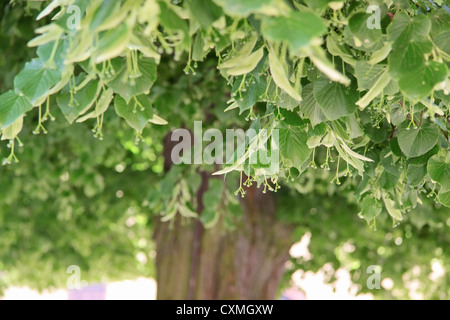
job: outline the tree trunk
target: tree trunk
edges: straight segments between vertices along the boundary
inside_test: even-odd
[[[246,197],[241,201],[243,216],[237,223],[234,231],[226,231],[222,220],[214,228],[205,230],[200,222],[192,220],[189,224],[183,225],[180,220],[176,220],[171,230],[168,223],[156,222],[154,236],[157,248],[156,266],[157,270],[158,299],[168,300],[179,299],[222,299],[226,300],[255,299],[268,300],[276,298],[280,282],[284,272],[285,264],[289,257],[288,253],[292,242],[292,228],[277,221],[275,215],[275,201],[272,194],[264,194],[254,187],[247,190]]]

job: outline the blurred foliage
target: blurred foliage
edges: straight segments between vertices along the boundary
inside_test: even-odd
[[[3,284],[27,285],[41,289],[51,286],[64,288],[68,277],[65,271],[69,265],[78,265],[82,271],[82,279],[92,283],[108,280],[132,279],[138,276],[154,276],[151,253],[154,249],[151,240],[151,217],[148,210],[142,210],[142,200],[162,169],[162,161],[158,156],[161,146],[148,141],[138,149],[133,143],[134,135],[117,119],[111,119],[110,129],[114,132],[102,142],[92,138],[85,125],[68,127],[61,121],[52,122],[48,127],[51,135],[35,137],[31,135],[31,117],[26,121],[24,129],[27,133],[22,140],[27,147],[19,151],[24,160],[12,167],[1,167],[0,182],[2,193],[0,209],[0,266]]]
[[[78,265],[81,269],[81,279],[93,283],[109,280],[133,279],[139,276],[150,277],[154,275],[153,258],[154,247],[151,241],[151,217],[147,210],[142,210],[142,202],[149,188],[162,171],[161,142],[148,139],[138,149],[134,143],[134,135],[124,123],[107,113],[109,135],[104,141],[94,140],[86,124],[67,127],[63,115],[55,108],[52,113],[57,120],[48,124],[49,135],[36,136],[32,134],[37,114],[26,116],[21,142],[27,147],[18,149],[18,154],[24,160],[10,167],[1,167],[0,173],[0,290],[11,285],[24,285],[41,290],[53,287],[65,287],[69,275],[65,272],[70,265]],[[8,2],[0,4],[0,39],[2,50],[0,57],[0,88],[4,90],[11,87],[13,77],[34,54],[33,50],[24,50],[36,27],[35,17],[38,11],[20,5],[10,6]],[[1,142],[0,157],[4,158],[8,151],[7,142]]]
[[[13,6],[7,1],[3,1],[0,5],[0,46],[1,50],[0,61],[0,91],[4,92],[12,87],[15,75],[22,69],[25,62],[30,60],[35,54],[32,50],[25,49],[29,40],[35,36],[35,29],[45,23],[46,21],[36,22],[35,17],[38,11],[18,4]]]
[[[360,209],[353,196],[354,186],[347,184],[337,191],[336,185],[330,184],[328,175],[310,171],[298,182],[295,190],[291,190],[288,194],[282,193],[277,196],[277,206],[280,219],[294,223],[298,226],[294,236],[298,241],[307,233],[312,234],[309,249],[310,256],[290,259],[292,263],[285,278],[285,285],[290,284],[290,276],[298,269],[306,271],[325,271],[327,282],[336,283],[335,273],[340,267],[350,272],[353,283],[357,285],[358,293],[370,293],[377,299],[403,299],[416,298],[449,300],[450,294],[450,256],[448,250],[450,246],[450,210],[429,200],[424,206],[410,212],[401,224],[393,226],[390,218],[377,219],[377,231],[363,226],[367,223],[356,214]],[[373,273],[367,273],[368,267],[374,265],[381,267],[381,280],[390,279],[394,282],[394,288],[371,290],[367,286],[367,280]],[[332,268],[322,268],[328,264]]]

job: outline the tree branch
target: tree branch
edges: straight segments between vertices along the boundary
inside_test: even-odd
[[[392,125],[392,132],[390,137],[389,140],[392,140],[396,131],[396,126]]]
[[[448,135],[443,129],[441,129],[442,133],[443,133],[447,140],[448,141],[449,140],[449,136]]]

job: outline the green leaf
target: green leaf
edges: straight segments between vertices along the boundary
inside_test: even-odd
[[[175,31],[182,32],[186,41],[191,41],[188,37],[189,33],[189,28],[187,22],[180,17],[177,13],[171,8],[176,6],[170,5],[165,1],[158,1],[159,6],[161,11],[159,18],[163,27],[169,30]]]
[[[387,194],[386,195],[383,191],[382,195],[385,205],[386,209],[391,217],[396,221],[402,221],[403,219],[403,215],[401,211],[397,206],[396,202],[388,197]]]
[[[375,45],[381,38],[382,34],[381,29],[377,29],[375,28],[371,29],[367,27],[367,22],[371,16],[369,13],[358,12],[351,17],[349,21],[349,28],[354,38],[356,38],[355,43],[360,44],[365,47],[371,47]]]
[[[378,127],[373,127],[375,126],[371,123],[367,123],[369,124],[364,125],[364,130],[367,135],[371,140],[377,144],[379,144],[383,142],[389,137],[390,131],[388,131],[388,127],[387,126],[383,121],[382,126]]]
[[[32,104],[23,96],[18,94],[13,91],[10,91],[1,95],[0,96],[0,128],[4,129],[8,127],[21,117],[23,116],[23,114],[29,111],[33,108]]]
[[[143,57],[152,58],[159,64],[161,57],[159,53],[157,53],[157,49],[155,45],[149,38],[145,38],[139,37],[133,34],[132,33],[131,39],[129,44],[129,48],[131,49],[140,51],[145,56]],[[194,43],[193,54],[193,60],[194,58],[194,51],[197,56],[196,57],[197,59],[199,54],[198,50],[198,46],[201,45],[202,52],[200,53],[202,56],[200,59],[203,59],[203,41],[198,35],[199,40],[201,43],[200,45],[198,42]]]
[[[159,116],[155,114],[154,114],[152,118],[148,121],[156,125],[164,126],[168,124],[168,121],[167,121]]]
[[[428,165],[428,174],[433,181],[438,183],[442,185],[442,188],[446,191],[450,190],[450,162],[446,161],[441,157],[436,155],[429,160]]]
[[[227,74],[231,76],[238,76],[250,73],[251,72],[257,67],[261,60],[264,56],[264,50],[265,49],[261,48],[260,49],[252,53],[245,57],[242,57],[239,64],[228,69],[226,69]]]
[[[320,37],[326,32],[326,27],[319,17],[312,13],[308,12],[291,12],[289,16],[270,18],[263,19],[262,30],[263,35],[268,39],[272,41],[282,42],[286,41],[289,45],[291,50],[295,53],[300,49],[309,46],[313,39]]]
[[[381,152],[380,157],[380,162],[384,169],[391,174],[395,176],[400,177],[401,172],[399,168],[399,166],[395,158],[390,153],[390,148],[386,148]]]
[[[34,105],[38,105],[43,103],[45,99],[49,94],[50,90],[61,81],[61,71],[56,69],[50,69],[46,67],[40,59],[35,59],[31,62],[26,64],[24,69],[17,75],[14,81],[15,88],[21,92]]]
[[[385,70],[373,85],[371,89],[359,100],[355,103],[363,109],[367,107],[376,97],[380,96],[384,92],[385,88],[389,86],[390,83],[392,83],[392,80],[387,70]]]
[[[122,21],[125,15],[119,11],[122,11],[126,13],[126,10],[121,10],[119,1],[106,1],[101,4],[96,10],[94,14],[90,23],[89,28],[90,32],[98,32],[106,30],[110,30],[116,28]]]
[[[100,91],[99,80],[94,80],[96,81],[92,81],[74,95],[73,101],[70,93],[64,93],[58,96],[56,99],[58,105],[68,122],[71,124],[80,116],[87,112],[92,106],[96,100]]]
[[[58,69],[63,70],[65,67],[65,52],[69,46],[68,40],[57,39],[58,43],[56,44],[55,41],[42,45],[37,48],[37,54],[44,66],[50,67],[53,69]],[[56,45],[56,49],[55,46]]]
[[[322,137],[326,135],[327,133],[327,125],[324,123],[318,124],[320,125],[315,126],[309,130],[308,131],[309,136],[311,137],[318,136]]]
[[[274,81],[277,85],[294,99],[298,101],[302,101],[300,90],[296,90],[290,82],[282,62],[280,60],[273,52],[270,52],[269,55],[270,70]]]
[[[404,12],[398,12],[395,16],[394,20],[388,28],[388,37],[389,41],[394,43],[392,48],[395,50],[408,45],[411,41],[417,39],[421,38],[425,36],[430,32],[431,26],[431,22],[426,15],[419,15],[413,18]]]
[[[300,103],[299,101],[294,99],[288,94],[283,90],[278,92],[278,96],[275,105],[277,105],[281,108],[291,111],[292,111],[298,107]],[[300,86],[301,90],[298,91],[301,91],[303,90]]]
[[[346,76],[336,70],[334,64],[329,61],[325,50],[318,46],[313,46],[311,55],[309,57],[318,70],[328,77],[328,78],[332,80],[348,86],[351,84],[351,80]],[[317,77],[313,76],[311,80],[315,81]]]
[[[353,56],[350,51],[344,44],[340,43],[340,40],[335,32],[332,31],[331,35],[328,36],[326,42],[327,48],[330,53],[335,56],[339,56],[343,61],[354,67],[355,66],[357,62],[355,58]]]
[[[419,157],[412,158],[407,160],[408,165],[421,166],[423,166],[427,164],[430,158],[439,153],[440,149],[441,149],[439,145],[438,144],[434,146],[435,147],[425,154]]]
[[[266,80],[263,78],[254,78],[255,84],[250,86],[246,92],[242,92],[235,97],[236,103],[240,110],[240,114],[250,109],[258,102],[260,98],[265,92],[267,84]],[[243,77],[239,77],[235,83],[233,87],[233,92],[237,92],[240,85],[242,81]]]
[[[440,99],[444,105],[450,106],[450,94],[446,94],[446,92],[442,91],[436,91],[435,94],[436,98]]]
[[[321,77],[314,83],[314,97],[328,120],[336,120],[344,116],[352,115],[358,108],[356,104],[358,98],[358,94],[354,87],[346,87],[339,83],[331,81],[325,77]]]
[[[352,150],[351,149],[345,142],[342,138],[338,136],[338,140],[340,140],[340,145],[344,151],[345,151],[348,156],[356,160],[360,160],[368,162],[373,162],[375,161],[371,159],[357,153]]]
[[[407,175],[408,183],[409,184],[413,187],[419,186],[423,181],[427,173],[427,171],[426,166],[416,166],[412,165],[408,167]]]
[[[418,68],[413,72],[408,74],[401,77],[398,83],[400,88],[406,95],[410,99],[414,101],[419,101],[428,97],[429,97],[433,90],[436,85],[446,80],[447,76],[447,68],[444,63],[440,63],[433,61],[431,61]]]
[[[288,127],[279,129],[280,149],[281,156],[283,157],[286,164],[293,166],[299,169],[303,164],[311,155],[312,151],[307,145],[308,135],[306,132],[297,127]]]
[[[110,89],[106,89],[108,90],[104,91],[98,100],[95,107],[94,111],[93,111],[77,120],[77,123],[81,123],[89,119],[97,118],[101,115],[106,112],[106,111],[109,107],[112,101],[114,94],[112,90]]]
[[[1,141],[7,140],[11,140],[15,139],[22,130],[23,126],[23,117],[18,118],[14,123],[7,127],[3,129],[2,130]]]
[[[134,83],[128,79],[128,72],[126,67],[124,66],[116,78],[108,84],[114,91],[116,93],[123,97],[128,103],[133,96],[143,94],[149,94],[151,88],[156,80],[157,76],[157,65],[153,59],[145,58],[140,59],[138,64],[140,73],[143,74],[138,78],[136,78]]]
[[[388,84],[383,90],[383,94],[386,96],[392,96],[400,92],[398,91],[400,90],[398,84],[396,80],[392,79],[389,77],[391,80]],[[388,70],[387,73],[389,74]],[[379,80],[380,81],[381,77]]]
[[[445,206],[450,208],[450,191],[444,191],[440,190],[442,191],[439,194],[439,202]]]
[[[197,0],[193,0],[190,2],[188,2],[188,7],[192,15],[195,19],[201,26],[203,29],[208,30],[212,25],[216,21],[223,16],[223,10],[212,1]]]
[[[425,55],[429,54],[432,49],[432,44],[427,40],[417,41],[411,42],[390,54],[388,59],[389,63],[389,67],[390,73],[393,78],[397,80],[407,77],[412,74],[416,73],[420,69],[424,69],[426,65]]]
[[[284,123],[290,126],[305,127],[307,126],[306,122],[302,119],[301,118],[297,112],[290,111],[285,109],[280,109],[280,112],[284,119],[283,122]]]
[[[203,61],[206,54],[206,50],[205,52],[204,47],[205,44],[201,32],[198,32],[195,36],[193,44],[192,53],[192,57],[193,61]]]
[[[153,109],[151,103],[146,95],[141,95],[134,98],[127,104],[125,100],[121,96],[116,96],[115,101],[115,109],[117,114],[121,117],[125,119],[129,126],[141,133],[142,133],[143,129],[148,125],[149,121],[153,116]]]
[[[30,41],[28,43],[29,48],[30,47],[34,47],[42,45],[47,44],[50,42],[60,39],[64,32],[64,29],[59,26],[55,24],[50,25],[46,26],[39,28],[41,29],[35,30],[39,33],[43,33]]]
[[[50,14],[51,14],[51,12],[63,4],[63,0],[54,0],[56,1],[52,1],[44,10],[43,9],[37,17],[36,20],[39,20],[45,17]]]
[[[258,39],[257,35],[251,34],[242,45],[237,48],[237,54],[235,54],[230,57],[225,61],[219,65],[220,69],[224,68],[225,69],[233,68],[238,66],[241,65],[241,60],[244,59],[250,55],[253,51],[257,43]]]
[[[398,142],[398,138],[396,137],[390,141],[390,148],[393,154],[398,157],[400,158],[405,157],[401,150],[399,145]]]
[[[364,198],[361,204],[361,208],[362,210],[360,214],[360,217],[364,218],[370,226],[371,222],[381,214],[382,210],[382,203],[378,200],[375,198],[369,196]]]
[[[448,19],[449,13],[443,8],[440,9],[435,11],[431,13],[432,23],[432,28],[431,33],[434,37],[443,31],[448,30],[450,29],[450,22],[449,17]]]
[[[326,144],[323,142],[322,144],[328,147],[332,147],[334,145],[339,154],[342,158],[345,161],[356,169],[357,169],[360,175],[362,176],[364,171],[364,162],[351,156],[348,152],[348,151],[343,149],[335,137],[332,137],[332,140],[330,144]],[[326,140],[327,138],[323,139]],[[347,149],[349,149],[348,146]]]
[[[312,125],[315,126],[328,120],[322,111],[320,106],[317,102],[314,96],[314,84],[310,83],[304,87],[302,95],[303,99],[300,104],[300,109],[303,114],[310,120]]]
[[[92,56],[96,64],[112,59],[121,55],[128,47],[131,36],[131,32],[126,23],[122,23],[119,27],[106,31],[100,38],[98,43],[95,47],[95,49]]]
[[[379,63],[383,61],[388,57],[392,50],[392,44],[388,42],[384,44],[384,45],[382,48],[374,52],[373,53],[368,63],[374,65]]]
[[[321,15],[326,8],[328,7],[329,3],[334,2],[342,2],[344,1],[336,0],[305,0],[305,2],[308,6],[308,7],[312,9],[316,12]]]
[[[411,8],[411,4],[410,0],[397,0],[392,4],[397,8],[395,9],[399,9],[406,10]]]
[[[393,191],[399,180],[399,175],[396,175],[391,173],[387,171],[383,172],[380,178],[379,183],[380,185],[384,190]]]
[[[370,64],[365,61],[361,60],[356,63],[355,70],[355,75],[358,81],[358,87],[359,91],[363,91],[371,89],[386,70],[386,66],[377,64],[373,65]]]
[[[405,121],[398,129],[398,139],[399,145],[403,153],[409,158],[418,157],[425,154],[431,150],[437,144],[439,137],[439,128],[435,124],[427,123],[416,129],[409,127],[409,123]]]
[[[391,105],[390,117],[390,121],[394,126],[398,126],[404,122],[406,120],[407,114],[404,108],[398,103]]]
[[[261,13],[269,15],[279,15],[282,3],[283,2],[276,0],[213,0],[218,4],[223,7],[225,12],[229,14],[247,17],[249,15],[253,13]]]
[[[449,42],[450,36],[450,30],[445,30],[437,35],[434,39],[433,41],[437,46],[442,51],[449,56],[450,56],[450,40]]]
[[[348,132],[350,136],[349,138],[353,140],[357,138],[365,136],[364,135],[364,131],[360,123],[357,118],[356,114],[353,114],[346,118],[345,121],[347,128],[347,132]]]

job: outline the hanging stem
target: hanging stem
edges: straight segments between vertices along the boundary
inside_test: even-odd
[[[33,134],[38,135],[39,133],[40,135],[41,129],[43,133],[46,134],[48,133],[44,126],[42,124],[42,107],[40,104],[39,109],[39,117],[38,124],[34,131],[33,130]]]
[[[50,96],[48,96],[47,99],[46,107],[46,111],[43,117],[43,121],[47,121],[50,118],[51,121],[55,121],[55,117],[50,113]]]

